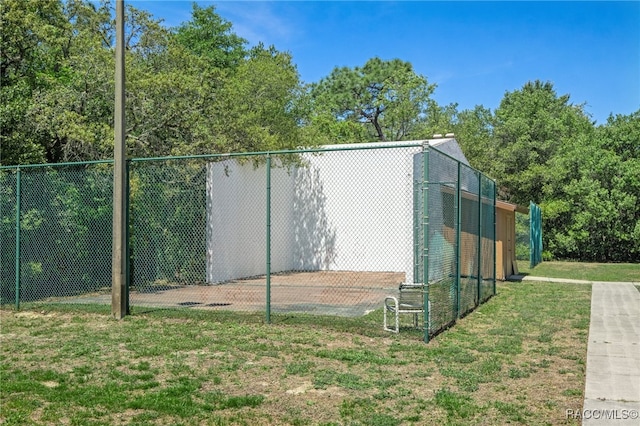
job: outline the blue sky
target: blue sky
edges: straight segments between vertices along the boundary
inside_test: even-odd
[[[585,110],[601,125],[610,114],[629,114],[640,109],[640,1],[614,2],[503,2],[339,1],[273,1],[269,2],[209,1],[197,0],[200,6],[214,5],[218,14],[233,23],[234,31],[254,45],[260,42],[291,53],[303,81],[314,82],[329,75],[335,66],[359,66],[375,56],[385,59],[398,58],[412,63],[415,71],[437,85],[433,98],[440,104],[458,103],[460,109],[473,108],[476,104],[495,109],[507,91],[519,90],[526,82],[538,79],[552,82],[558,95],[571,94],[571,103],[586,104]],[[154,17],[163,19],[166,26],[175,26],[190,19],[193,2],[180,0],[125,0],[127,4],[151,12]]]

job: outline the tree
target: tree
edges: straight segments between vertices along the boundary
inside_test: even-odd
[[[202,8],[193,2],[192,19],[178,26],[174,33],[174,40],[197,56],[206,58],[210,65],[217,68],[228,69],[237,67],[245,57],[247,53],[245,46],[248,41],[232,32],[232,23],[215,13],[215,6]]]
[[[428,84],[426,78],[415,73],[411,64],[397,59],[386,61],[373,57],[364,66],[352,68],[344,67],[334,69],[330,75],[311,87],[311,93],[314,104],[315,124],[331,133],[342,133],[346,136],[365,137],[355,124],[365,127],[368,140],[400,140],[410,138],[415,131],[421,115],[425,113],[429,98],[436,86]]]
[[[492,177],[496,164],[497,151],[493,132],[493,122],[494,118],[491,110],[480,105],[471,110],[465,110],[456,114],[452,128],[461,147],[471,165],[475,168]]]
[[[287,149],[295,149],[301,143],[301,134],[298,124],[301,118],[296,107],[296,98],[300,91],[299,76],[289,54],[279,52],[274,47],[266,48],[259,44],[250,51],[248,59],[239,64],[234,74],[225,80],[212,105],[213,133],[217,135],[216,144],[229,152],[257,151]]]
[[[200,154],[220,152],[257,150],[296,146],[301,136],[298,125],[301,121],[298,97],[303,91],[290,56],[261,46],[249,52],[245,48],[246,41],[234,33],[231,24],[216,14],[214,7],[202,8],[194,5],[192,19],[172,30],[165,28],[148,13],[128,6],[125,14],[127,99],[126,106],[128,155],[137,157]],[[0,89],[1,163],[7,164],[93,160],[111,157],[113,148],[113,45],[115,38],[112,0],[102,0],[99,4],[86,0],[36,0],[32,1],[8,0],[2,2],[1,18],[3,29],[0,54],[2,85]]]
[[[81,1],[69,1],[63,9],[67,24],[64,35],[62,54],[58,59],[59,72],[51,75],[46,86],[39,87],[32,94],[32,105],[26,114],[31,127],[39,134],[39,144],[44,147],[46,154],[46,161],[50,163],[100,159],[111,155],[113,143],[113,131],[111,125],[113,114],[113,97],[114,85],[113,80],[114,58],[109,49],[111,20],[108,4],[104,3],[98,7]]]
[[[545,248],[555,257],[594,261],[637,261],[640,257],[640,199],[640,162],[637,148],[640,144],[640,114],[610,117],[606,125],[595,127],[580,105],[574,105],[569,102],[569,95],[558,96],[551,83],[527,82],[521,90],[506,93],[494,115],[482,106],[456,115],[454,128],[458,139],[473,165],[488,173],[497,179],[499,194],[503,199],[525,205],[531,200],[541,204],[543,215],[543,232]]]
[[[569,95],[557,96],[552,83],[536,81],[526,83],[521,90],[506,93],[495,113],[493,128],[496,152],[494,172],[499,184],[500,196],[507,200],[526,205],[529,201],[540,202],[544,185],[548,184],[548,162],[557,154],[561,148],[579,135],[593,131],[593,125],[581,106],[569,103]]]
[[[545,187],[542,204],[545,228],[548,233],[548,247],[557,257],[596,261],[621,261],[636,262],[640,260],[640,156],[617,152],[622,140],[611,135],[618,135],[621,130],[637,129],[624,135],[628,141],[635,140],[636,146],[640,141],[640,129],[637,114],[627,116],[621,116],[596,129],[592,135],[578,137],[569,145],[550,164],[549,175],[554,177],[554,185]]]
[[[99,5],[83,0],[69,0],[64,4],[59,0],[13,1],[3,2],[2,16],[3,28],[11,28],[2,39],[2,87],[0,93],[2,100],[2,152],[0,156],[4,164],[92,160],[111,157],[113,142],[113,77],[114,61],[112,47],[115,35],[111,14],[112,4],[105,0]],[[129,69],[133,71],[131,57],[144,57],[146,62],[152,61],[152,51],[160,51],[167,40],[157,36],[163,31],[148,13],[127,7],[127,42]]]
[[[601,137],[602,146],[613,151],[624,158],[640,158],[640,110],[628,115],[610,115],[605,125],[599,127],[598,131]]]
[[[60,2],[56,0],[37,0],[26,2],[19,0],[4,0],[0,5],[0,25],[2,32],[0,39],[0,124],[0,160],[1,164],[31,163],[42,162],[45,158],[45,153],[38,134],[30,125],[27,115],[33,103],[32,97],[35,91],[51,84],[51,80],[66,72],[60,65],[64,50],[65,37],[69,27]]]

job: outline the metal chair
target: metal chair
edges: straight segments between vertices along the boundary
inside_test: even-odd
[[[424,301],[425,285],[421,283],[400,283],[398,296],[386,296],[384,304],[384,322],[383,326],[385,331],[399,333],[399,314],[413,314],[413,319],[414,327],[419,328],[418,316],[424,313]],[[391,328],[387,322],[387,312],[395,314],[395,327]],[[430,312],[430,305],[428,309]]]

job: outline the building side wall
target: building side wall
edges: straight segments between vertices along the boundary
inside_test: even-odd
[[[413,281],[413,213],[414,157],[421,152],[421,147],[360,151],[330,151],[319,154],[302,154],[302,165],[290,168],[273,168],[271,174],[272,201],[271,222],[271,271],[275,273],[292,270],[371,271],[405,272],[405,281]],[[209,164],[207,180],[207,282],[217,283],[266,273],[266,170],[264,166],[256,167],[252,164],[240,164],[234,160]]]
[[[266,178],[266,170],[264,165],[257,168],[251,163],[240,164],[233,159],[209,164],[207,174],[207,283],[218,283],[240,278],[261,275],[266,272],[266,207],[267,203]],[[279,231],[271,234],[271,245],[280,249],[272,250],[271,267],[273,273],[292,269],[292,257],[287,248],[291,246],[291,233],[286,231],[290,227],[293,212],[289,207],[277,209],[277,214],[271,214],[272,228]],[[271,186],[276,188],[274,196],[280,206],[290,206],[293,202],[293,182],[287,170],[282,168],[273,168],[271,174]]]
[[[496,261],[496,267],[497,279],[504,280],[514,273],[513,265],[516,260],[515,241],[515,212],[498,208],[496,210],[496,252],[497,256]]]

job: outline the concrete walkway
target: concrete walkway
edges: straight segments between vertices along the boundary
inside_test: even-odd
[[[542,277],[532,276],[526,275],[528,276],[512,276],[520,279],[516,280],[523,281],[549,282],[556,283],[561,283],[582,284],[592,284],[591,281],[572,279],[564,278],[556,278]]]
[[[591,313],[587,354],[585,398],[582,415],[583,425],[640,425],[640,293],[632,283],[592,282]]]
[[[587,353],[585,396],[582,413],[566,414],[573,418],[582,418],[582,424],[591,426],[608,425],[640,425],[640,291],[634,287],[640,282],[594,282],[582,280],[528,276],[510,276],[508,280],[582,284],[592,284],[591,311]]]

